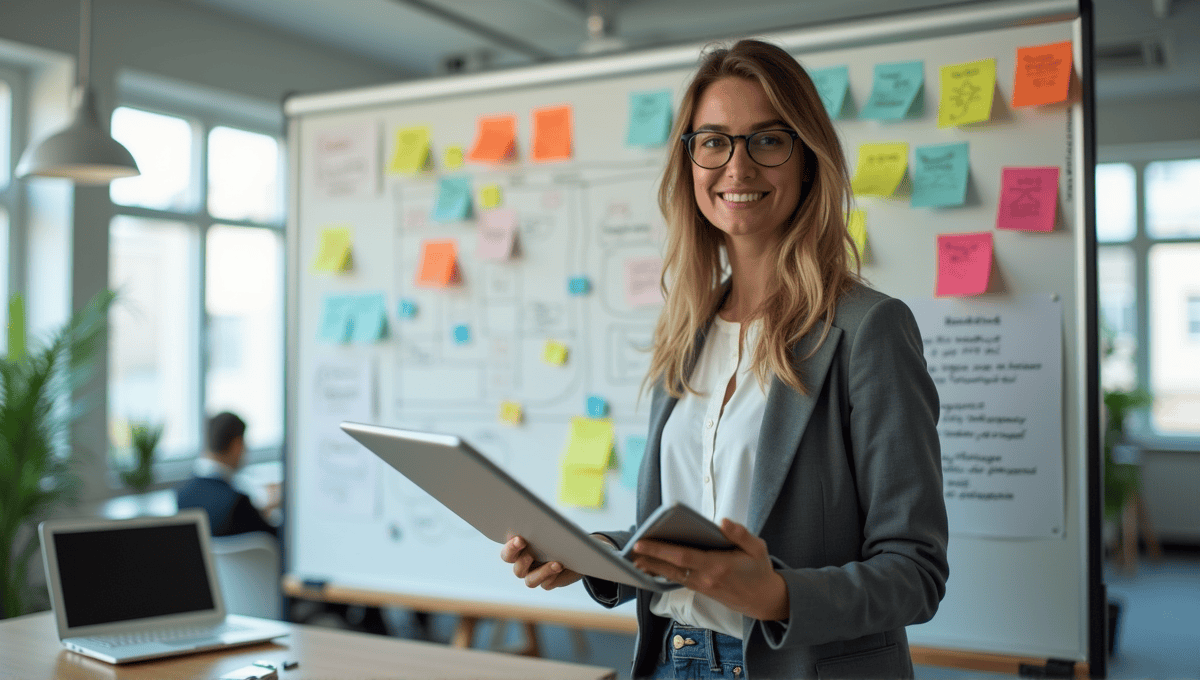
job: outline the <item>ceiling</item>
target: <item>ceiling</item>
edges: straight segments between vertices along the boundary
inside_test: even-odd
[[[734,36],[887,13],[965,3],[942,0],[623,0],[174,0],[197,5],[248,23],[255,23],[384,65],[407,77],[417,78],[460,70],[486,70],[565,58],[589,51],[629,49]],[[1200,92],[1200,0],[1093,0],[1096,10],[1097,92],[1100,99]],[[594,17],[589,37],[589,15]]]

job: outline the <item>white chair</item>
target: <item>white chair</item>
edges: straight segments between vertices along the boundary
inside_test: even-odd
[[[251,532],[231,536],[213,537],[211,541],[217,572],[228,613],[281,620],[282,607],[280,551],[277,539],[266,532]]]

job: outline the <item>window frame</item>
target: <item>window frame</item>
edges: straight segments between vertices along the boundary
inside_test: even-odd
[[[25,267],[27,246],[25,234],[25,196],[15,175],[16,166],[28,140],[28,85],[29,75],[27,69],[5,62],[0,62],[0,79],[9,86],[11,101],[9,156],[0,160],[7,165],[9,181],[0,187],[0,206],[8,213],[7,260],[1,263],[4,269],[3,289],[0,293],[0,324],[6,329],[8,325],[8,298],[14,293],[25,293]],[[0,337],[0,353],[7,354],[7,333]]]

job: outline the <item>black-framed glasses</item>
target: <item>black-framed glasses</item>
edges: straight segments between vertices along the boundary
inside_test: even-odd
[[[753,161],[765,167],[773,167],[781,165],[788,161],[793,152],[796,140],[800,136],[795,131],[782,129],[761,130],[748,135],[730,135],[725,133],[707,130],[686,133],[680,136],[692,161],[701,168],[716,169],[725,165],[732,157],[737,139],[745,140],[747,151]]]

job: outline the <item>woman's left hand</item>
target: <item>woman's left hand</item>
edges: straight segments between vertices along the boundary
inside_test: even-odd
[[[661,541],[641,540],[634,547],[634,564],[644,571],[671,579],[690,589],[705,595],[745,615],[761,620],[783,620],[789,617],[789,600],[786,582],[775,570],[768,553],[765,541],[749,532],[743,525],[724,518],[720,526],[722,532],[737,547],[727,550],[706,550],[689,548]]]

